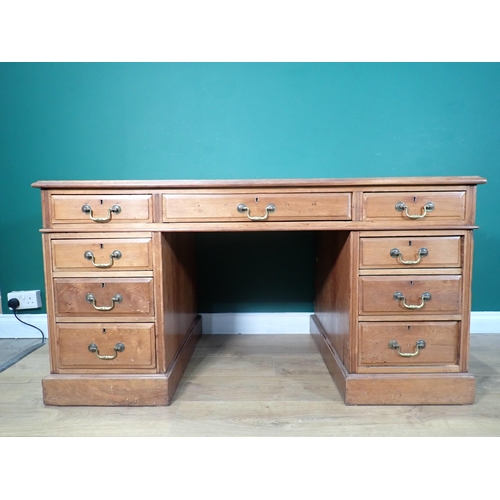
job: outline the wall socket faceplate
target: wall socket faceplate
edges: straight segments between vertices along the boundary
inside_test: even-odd
[[[41,308],[41,297],[40,290],[31,290],[27,291],[15,291],[7,293],[7,300],[13,299],[15,298],[19,300],[20,304],[17,310],[30,309],[34,309]]]

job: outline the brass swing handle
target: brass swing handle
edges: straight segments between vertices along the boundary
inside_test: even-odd
[[[125,349],[125,345],[122,343],[117,343],[114,348],[114,355],[101,355],[100,356],[98,347],[95,343],[91,343],[90,345],[89,343],[88,349],[90,352],[95,353],[98,358],[104,360],[111,360],[116,358],[118,352],[123,352]]]
[[[115,294],[117,295],[113,296],[111,300],[112,302],[111,306],[97,306],[96,304],[95,297],[92,293],[88,293],[86,296],[86,301],[92,304],[95,309],[99,311],[109,311],[113,309],[115,305],[115,303],[119,303],[122,302],[123,298],[120,294]]]
[[[84,254],[84,258],[88,260],[91,260],[93,265],[97,268],[108,268],[112,266],[114,262],[114,260],[118,260],[122,257],[122,253],[118,250],[114,250],[110,255],[110,262],[108,263],[97,264],[95,261],[95,257],[92,251],[86,251]]]
[[[431,294],[428,292],[424,292],[421,297],[421,303],[417,305],[407,304],[406,301],[404,294],[398,291],[396,291],[393,295],[394,300],[401,301],[406,308],[411,309],[419,309],[423,308],[426,302],[431,300]]]
[[[84,205],[83,205],[81,209],[83,213],[89,214],[90,219],[96,222],[107,222],[111,220],[112,216],[112,214],[119,214],[122,210],[120,205],[114,205],[109,209],[108,210],[108,216],[103,218],[93,216],[93,211],[90,205],[86,204]]]
[[[397,350],[398,354],[403,357],[411,357],[416,356],[419,354],[420,350],[426,347],[426,342],[423,340],[418,340],[416,343],[416,351],[412,353],[405,353],[401,352],[401,348],[396,340],[391,340],[387,346],[391,349]]]
[[[390,252],[390,256],[394,258],[397,258],[400,263],[407,265],[413,265],[417,264],[421,261],[422,257],[426,257],[427,256],[429,252],[428,252],[427,248],[420,248],[418,251],[418,259],[416,260],[409,260],[407,261],[403,260],[401,251],[397,248],[393,248]]]
[[[266,209],[266,214],[263,216],[251,216],[250,213],[250,209],[244,204],[239,204],[237,207],[237,211],[240,213],[244,213],[246,212],[248,218],[253,221],[263,221],[268,219],[270,213],[274,213],[276,210],[276,205],[272,204],[267,205]]]
[[[418,215],[410,215],[408,212],[408,207],[405,203],[401,202],[397,202],[395,206],[396,211],[401,212],[405,211],[404,212],[406,216],[407,217],[411,219],[419,219],[424,218],[427,214],[429,212],[433,211],[435,207],[434,203],[430,201],[429,201],[422,207],[423,211],[422,214]]]

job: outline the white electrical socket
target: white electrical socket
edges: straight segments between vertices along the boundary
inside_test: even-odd
[[[17,310],[28,309],[36,309],[41,307],[41,299],[40,290],[31,290],[29,291],[15,291],[7,293],[7,300],[14,299],[18,299],[20,304]]]

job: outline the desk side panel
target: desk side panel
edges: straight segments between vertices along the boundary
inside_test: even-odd
[[[325,333],[347,370],[352,371],[351,362],[351,352],[350,333],[353,314],[351,303],[354,290],[352,275],[355,269],[354,248],[356,237],[353,233],[346,231],[320,231],[317,237],[317,256],[315,314]]]
[[[162,290],[158,292],[162,298],[163,304],[163,331],[158,332],[159,336],[158,343],[160,363],[160,372],[165,373],[170,364],[174,359],[192,327],[197,315],[196,284],[196,258],[195,233],[162,233],[161,238],[162,268]]]

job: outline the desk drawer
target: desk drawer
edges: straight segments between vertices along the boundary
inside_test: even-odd
[[[253,218],[257,221],[330,220],[351,220],[351,193],[281,193],[250,194],[246,193],[238,194],[163,194],[163,222],[183,221],[202,222],[218,221],[237,222],[247,222]]]
[[[84,271],[148,270],[152,270],[152,259],[151,238],[122,239],[94,238],[92,239],[52,240],[53,271]]]
[[[396,277],[378,276],[360,276],[359,281],[359,315],[397,315],[406,314],[414,316],[429,314],[461,314],[461,306],[462,277],[457,275],[443,276],[432,276],[409,275]]]
[[[394,367],[436,365],[458,365],[459,347],[459,322],[417,322],[413,323],[385,322],[366,322],[359,325],[359,365],[367,367]]]
[[[57,324],[57,344],[58,348],[57,363],[58,368],[69,369],[97,369],[101,371],[116,369],[124,370],[131,369],[141,369],[154,368],[156,364],[154,327],[153,323],[135,324],[117,323],[109,325],[103,324],[67,324]]]
[[[96,225],[104,223],[113,225],[122,223],[141,222],[152,222],[152,195],[144,195],[104,194],[80,195],[59,195],[53,194],[51,198],[51,218],[53,224],[91,224]]]
[[[412,222],[416,224],[420,221],[449,222],[464,222],[466,215],[466,191],[423,192],[410,191],[408,192],[364,193],[362,207],[362,220],[369,221],[397,221]]]
[[[55,308],[56,316],[68,318],[75,317],[89,318],[96,321],[103,321],[105,317],[110,319],[127,317],[131,321],[154,316],[153,283],[153,278],[108,278],[104,279],[80,278],[55,278],[54,282]]]
[[[373,269],[382,268],[393,269],[397,268],[408,269],[412,267],[427,268],[462,268],[462,238],[457,236],[422,237],[404,236],[406,237],[367,237],[360,238],[360,269]]]

